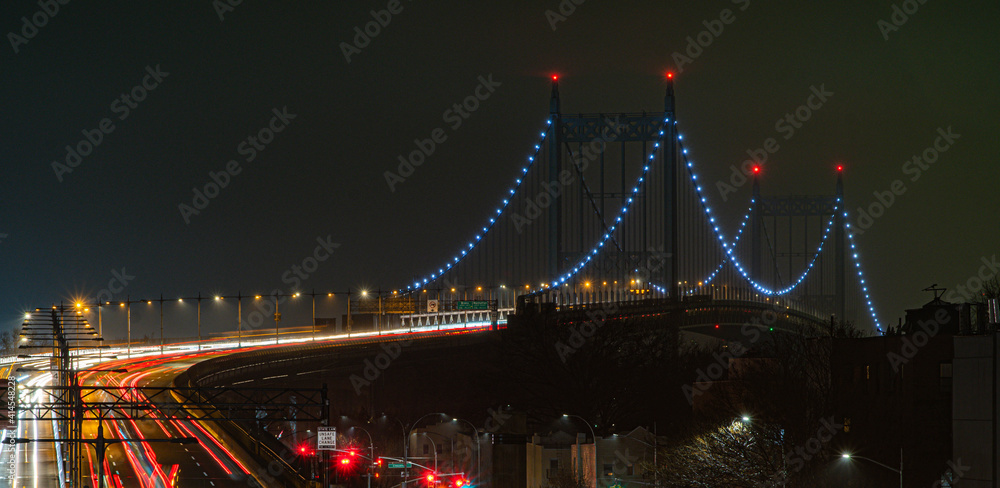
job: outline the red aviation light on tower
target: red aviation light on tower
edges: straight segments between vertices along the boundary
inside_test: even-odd
[[[668,72],[666,73],[666,77],[668,80],[672,80],[674,76],[673,72]]]
[[[760,173],[761,169],[762,168],[758,165],[754,165],[752,168],[752,171],[755,175]]]
[[[551,75],[551,80],[554,82],[558,82],[559,78],[559,76],[558,74],[555,74]]]
[[[836,167],[837,172],[842,172],[843,170],[843,165],[839,164]]]

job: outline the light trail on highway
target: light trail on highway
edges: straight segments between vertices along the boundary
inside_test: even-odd
[[[103,419],[105,439],[142,439],[138,441],[110,443],[105,456],[103,486],[119,488],[226,487],[245,487],[258,468],[247,454],[226,445],[199,421],[168,417],[156,410],[144,414],[145,420],[137,420],[130,415]],[[78,374],[79,383],[85,390],[87,386],[126,387],[125,394],[129,401],[148,402],[141,388],[172,386],[175,378],[197,362],[238,352],[258,351],[314,342],[310,338],[286,337],[276,345],[272,337],[252,342],[243,340],[241,348],[236,341],[214,342],[199,346],[191,343],[165,345],[162,355],[159,346],[132,348],[130,358],[123,358],[126,348],[102,350],[103,358],[81,358],[75,361],[78,369],[126,369],[126,373],[107,371],[85,371]],[[43,487],[60,486],[59,479],[67,479],[66,470],[57,454],[55,443],[31,442],[26,444],[3,444],[2,455],[15,456],[14,479],[0,478],[0,488]],[[382,331],[332,335],[315,339],[317,344],[358,345],[400,339],[415,335],[446,335],[464,331],[472,332],[488,329],[488,325],[457,324],[449,326],[427,326],[395,331]],[[51,416],[38,417],[38,408],[32,406],[42,402],[44,393],[38,389],[30,398],[23,389],[19,395],[21,408],[36,418],[18,422],[16,437],[36,439],[52,439],[57,430]],[[52,385],[52,372],[35,372],[15,374],[19,385],[42,387]],[[86,460],[82,465],[90,486],[97,486],[97,451],[92,445],[82,451]],[[43,369],[49,366],[49,359],[40,354],[31,360],[14,361],[5,357],[0,363],[8,363],[13,372],[19,367]],[[96,438],[98,417],[94,411],[87,411],[81,436],[86,439]],[[188,445],[147,441],[175,439],[180,437],[194,438],[196,442]],[[102,398],[88,398],[88,402],[113,402],[109,394],[101,392]],[[256,479],[265,487],[264,480]]]

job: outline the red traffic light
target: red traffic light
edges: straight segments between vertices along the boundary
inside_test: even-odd
[[[435,480],[436,479],[434,474],[430,473],[426,475],[426,480],[429,482],[433,483]]]
[[[340,460],[340,464],[343,465],[347,465],[351,463],[350,459],[346,457],[342,457]]]

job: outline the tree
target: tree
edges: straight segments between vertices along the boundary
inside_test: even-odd
[[[754,488],[774,485],[784,474],[781,429],[770,424],[739,419],[720,426],[703,426],[706,430],[662,451],[659,466],[647,466],[656,470],[664,486],[678,488]]]
[[[20,342],[20,335],[17,330],[10,329],[0,332],[0,347],[3,351],[3,355],[8,356],[17,355]]]

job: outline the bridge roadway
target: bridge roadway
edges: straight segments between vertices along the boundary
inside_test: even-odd
[[[124,418],[103,421],[105,438],[166,439],[180,437],[195,437],[198,443],[188,444],[131,442],[109,444],[104,464],[105,486],[121,488],[214,487],[250,487],[248,478],[264,471],[253,462],[248,454],[237,447],[220,442],[209,430],[197,422],[164,418],[151,421]],[[125,373],[89,371],[80,373],[81,385],[148,387],[173,387],[175,378],[195,364],[237,352],[260,351],[306,341],[287,341],[283,337],[281,345],[265,344],[239,348],[225,344],[206,345],[200,353],[195,345],[171,346],[161,355],[158,348],[134,349],[132,359],[86,360],[81,367],[96,369],[127,369]],[[65,468],[59,460],[53,443],[36,443],[18,444],[13,452],[10,443],[4,443],[0,455],[7,465],[13,462],[14,476],[10,478],[6,468],[0,479],[0,488],[42,487],[47,488],[59,486],[59,473],[65,473]],[[17,367],[48,368],[48,359],[31,359],[8,364],[0,372],[17,377],[20,385],[43,386],[50,384],[51,372],[17,372]],[[19,422],[16,437],[53,439],[54,424],[50,417]],[[350,336],[317,337],[317,343],[345,345],[379,342],[389,336],[412,333],[405,329],[395,334],[357,333]],[[90,482],[87,486],[95,487],[98,470],[95,450],[88,447],[83,469]],[[413,330],[423,336],[448,335],[449,326]],[[84,421],[84,438],[95,438],[97,429],[96,420]],[[30,400],[21,404],[21,409],[30,409]],[[125,355],[125,351],[112,351],[108,354]],[[13,431],[6,431],[4,439],[12,437]],[[465,328],[451,326],[451,330]]]
[[[742,300],[719,300],[689,301],[677,303],[667,299],[645,299],[622,302],[569,304],[559,306],[549,303],[526,303],[518,315],[511,317],[510,326],[516,326],[521,320],[530,320],[533,313],[556,313],[557,321],[567,325],[579,325],[590,321],[621,320],[633,317],[670,317],[670,321],[682,330],[728,336],[746,324],[753,326],[770,327],[776,330],[807,333],[812,332],[826,332],[829,327],[829,321],[812,314],[774,303]],[[717,325],[724,330],[715,331]]]

